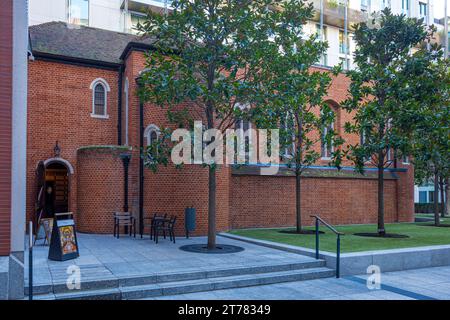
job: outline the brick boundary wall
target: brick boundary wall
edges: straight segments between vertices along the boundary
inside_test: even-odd
[[[302,218],[304,225],[313,225],[313,220],[309,215],[318,215],[331,224],[358,224],[377,223],[377,179],[330,178],[306,177],[302,181],[301,193],[302,211]],[[233,176],[231,182],[233,186],[230,201],[230,228],[279,227],[294,226],[296,222],[295,203],[295,177],[269,176]],[[413,208],[409,208],[409,203],[413,203],[413,198],[399,203],[400,213],[397,207],[396,190],[398,184],[403,185],[408,182],[401,180],[385,179],[385,212],[386,222],[411,222],[413,218]]]
[[[11,164],[12,142],[12,73],[13,17],[13,0],[2,1],[2,7],[0,11],[0,108],[0,146],[1,150],[0,161],[0,256],[10,255],[11,212]]]

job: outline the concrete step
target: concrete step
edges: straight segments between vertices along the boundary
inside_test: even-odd
[[[211,268],[203,270],[199,270],[183,271],[160,273],[144,275],[135,275],[124,277],[116,277],[82,278],[81,287],[81,291],[101,290],[112,289],[122,287],[156,284],[168,282],[205,279],[242,275],[263,274],[263,273],[287,271],[321,267],[325,266],[325,261],[321,260],[311,260],[313,261],[304,262],[281,264],[258,265],[246,267],[222,268]],[[38,295],[68,293],[73,291],[68,289],[65,282],[50,284],[37,284],[33,286],[33,291],[34,295]],[[25,295],[28,295],[28,285],[25,288]]]
[[[160,296],[165,296],[189,293],[255,286],[286,282],[301,281],[331,277],[335,275],[335,271],[331,269],[323,267],[313,267],[293,270],[272,272],[239,275],[209,278],[193,280],[186,280],[143,285],[129,286],[110,289],[70,292],[35,296],[35,300],[46,299],[54,299],[59,300],[74,299],[78,300],[91,299],[141,299]]]

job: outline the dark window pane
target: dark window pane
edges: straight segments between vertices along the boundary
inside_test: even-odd
[[[434,202],[434,198],[435,192],[433,191],[429,191],[429,202],[432,203]]]
[[[156,131],[152,131],[150,134],[150,143],[152,143],[157,140],[158,137]]]
[[[426,191],[419,191],[419,203],[426,203],[427,201],[427,195]]]
[[[99,115],[106,115],[105,96],[105,89],[102,84],[98,84],[95,86],[94,93],[94,114]]]

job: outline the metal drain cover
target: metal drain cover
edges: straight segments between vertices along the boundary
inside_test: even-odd
[[[235,253],[240,252],[244,250],[244,248],[238,246],[222,244],[217,244],[215,249],[208,249],[206,244],[193,244],[191,245],[185,245],[180,247],[179,249],[184,251],[191,252],[199,253],[214,254],[222,254]]]

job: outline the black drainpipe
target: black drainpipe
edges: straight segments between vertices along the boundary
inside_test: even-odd
[[[129,165],[131,157],[131,155],[129,154],[121,154],[120,156],[123,162],[124,172],[124,203],[123,208],[124,212],[128,212],[129,210],[128,196],[129,192],[128,188],[129,174]]]
[[[117,125],[118,135],[118,146],[122,145],[122,106],[123,78],[124,67],[122,64],[119,68],[118,83],[118,121]]]
[[[140,148],[139,171],[139,227],[141,239],[143,235],[144,224],[143,226],[144,216],[143,208],[144,204],[144,160],[143,156],[144,138],[144,103],[140,97],[139,102],[139,119],[140,137],[139,136],[140,143]],[[139,77],[136,81],[140,90],[142,87],[141,79]]]

